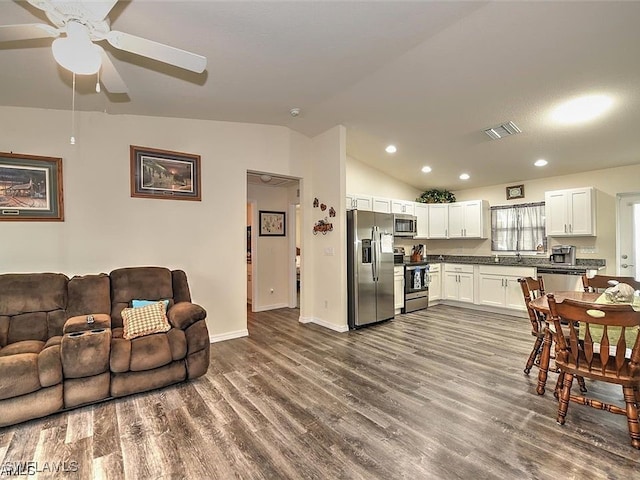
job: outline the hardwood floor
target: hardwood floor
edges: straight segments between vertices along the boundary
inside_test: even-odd
[[[625,417],[572,404],[564,428],[555,423],[557,404],[550,391],[542,397],[535,393],[537,369],[528,377],[522,373],[532,343],[527,320],[450,306],[436,306],[361,330],[341,334],[297,321],[298,311],[286,309],[250,315],[249,337],[213,344],[209,373],[197,380],[0,429],[0,467],[30,461],[42,471],[29,478],[198,479],[221,478],[312,479],[479,479],[636,478],[640,469],[640,452],[630,447]],[[587,381],[587,387],[601,396],[622,400],[621,390]],[[62,462],[68,471],[63,475],[51,471]],[[550,388],[557,377],[550,375]]]

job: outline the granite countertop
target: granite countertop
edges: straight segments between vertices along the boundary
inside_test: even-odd
[[[569,266],[565,265],[552,264],[549,260],[549,256],[524,256],[520,257],[520,261],[514,256],[498,256],[500,262],[495,262],[495,256],[475,256],[453,255],[427,255],[426,260],[431,263],[459,263],[479,265],[514,266],[531,267],[535,267],[540,270],[547,270],[551,273],[570,273],[577,274],[584,273],[588,270],[600,270],[605,268],[606,262],[604,259],[576,259],[576,265]]]

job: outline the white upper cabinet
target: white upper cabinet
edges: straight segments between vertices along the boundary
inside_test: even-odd
[[[373,199],[371,196],[355,194],[347,194],[346,199],[346,209],[350,210],[354,209],[366,211],[373,211]]]
[[[449,238],[485,238],[484,225],[484,212],[488,207],[487,201],[475,200],[473,201],[458,202],[449,204]]]
[[[415,202],[408,201],[402,200],[396,200],[394,199],[391,201],[392,213],[396,214],[402,214],[415,215]]]
[[[448,213],[450,204],[429,204],[428,213],[428,230],[429,238],[433,239],[442,238],[448,238],[448,220],[449,218]]]
[[[549,191],[545,193],[546,234],[550,236],[562,237],[585,236],[596,236],[596,218],[595,191],[593,187],[586,187],[566,190]]]
[[[391,213],[391,199],[379,197],[372,197],[372,211],[380,213]]]
[[[429,238],[429,205],[422,203],[415,203],[415,215],[417,218],[417,230],[415,238]]]

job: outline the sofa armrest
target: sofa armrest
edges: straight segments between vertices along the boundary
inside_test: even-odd
[[[63,333],[65,334],[100,329],[106,329],[111,328],[111,319],[110,315],[104,314],[92,314],[93,322],[89,324],[87,320],[90,315],[83,315],[71,317],[66,321],[63,327]]]
[[[169,321],[173,327],[185,330],[197,321],[202,320],[206,318],[206,311],[201,306],[188,302],[179,302],[172,306],[167,313],[167,316]]]

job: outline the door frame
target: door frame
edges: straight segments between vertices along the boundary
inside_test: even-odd
[[[620,193],[616,194],[616,275],[621,275],[620,267],[621,261],[621,244],[620,240],[621,236],[621,229],[620,206],[621,202],[630,197],[640,197],[640,191],[636,192],[632,192]],[[640,261],[640,258],[634,258],[635,262]]]
[[[297,280],[295,260],[296,260],[296,230],[297,226],[296,219],[296,203],[289,204],[288,213],[289,219],[287,228],[290,233],[289,236],[289,279],[290,277],[289,286],[289,308],[298,308],[297,301]],[[302,253],[301,255],[301,264],[302,262]],[[302,282],[301,284],[301,290],[302,288]]]

